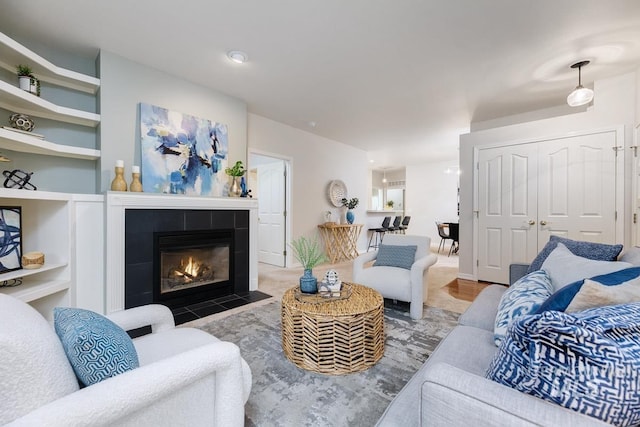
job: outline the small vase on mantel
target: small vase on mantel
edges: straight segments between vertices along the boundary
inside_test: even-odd
[[[115,177],[111,184],[110,190],[114,191],[127,191],[127,184],[124,178],[124,160],[117,160],[115,168]]]
[[[131,192],[142,192],[142,184],[140,178],[140,167],[135,165],[132,168],[132,180],[130,185],[129,188]]]
[[[313,273],[311,269],[305,269],[303,275],[299,278],[300,288],[301,293],[314,294],[318,292],[317,283],[317,278],[313,276]]]
[[[232,176],[234,177],[231,177],[231,184],[229,190],[229,196],[232,197],[240,197],[242,193],[242,189],[239,180],[240,182],[240,177],[236,176]]]

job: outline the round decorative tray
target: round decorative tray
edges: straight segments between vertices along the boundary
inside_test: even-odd
[[[299,288],[300,287],[295,288],[295,293],[294,293],[296,300],[306,303],[323,303],[332,301],[348,299],[352,293],[352,288],[350,284],[342,282],[342,286],[340,291],[331,292],[327,291],[320,291],[316,294],[312,294],[302,293]]]
[[[343,181],[339,180],[334,180],[329,183],[328,190],[328,196],[331,203],[336,207],[342,207],[342,199],[347,197],[347,190],[346,186]]]

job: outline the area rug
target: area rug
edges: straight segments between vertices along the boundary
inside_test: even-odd
[[[421,366],[444,336],[456,325],[459,314],[427,306],[424,318],[417,321],[410,319],[407,308],[385,304],[385,354],[376,365],[363,372],[340,376],[323,375],[300,369],[285,357],[281,345],[280,303],[277,301],[199,326],[199,328],[212,334],[222,340],[232,342],[238,345],[244,358],[251,367],[253,378],[252,390],[246,406],[245,426],[373,426],[395,396]]]

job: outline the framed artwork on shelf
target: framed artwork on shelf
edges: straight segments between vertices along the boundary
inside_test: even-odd
[[[142,174],[143,192],[178,194],[201,196],[223,196],[229,185],[227,176],[224,172],[228,162],[228,133],[226,125],[148,104],[140,102],[140,118]]]
[[[21,207],[0,206],[0,273],[21,269],[22,242],[21,235]]]

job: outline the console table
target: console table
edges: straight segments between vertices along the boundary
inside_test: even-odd
[[[358,256],[357,246],[357,242],[362,228],[362,224],[345,224],[325,223],[318,226],[322,235],[325,247],[325,251],[331,262],[332,263],[354,259]]]

